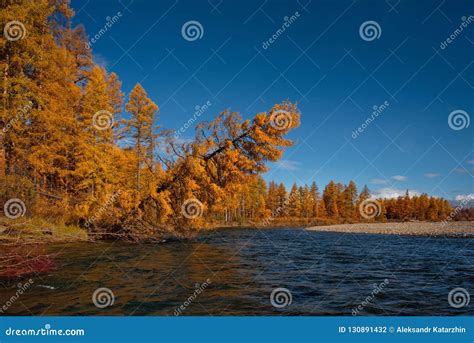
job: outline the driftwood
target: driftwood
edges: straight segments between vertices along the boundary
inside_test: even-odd
[[[139,243],[163,243],[163,242],[180,240],[190,238],[189,236],[181,234],[171,229],[161,228],[156,227],[151,224],[139,219],[135,219],[132,223],[127,223],[122,226],[118,226],[115,232],[109,228],[106,231],[99,227],[88,233],[90,237],[98,239],[119,239],[128,242]]]

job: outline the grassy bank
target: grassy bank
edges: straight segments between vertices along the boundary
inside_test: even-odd
[[[3,217],[0,217],[0,244],[30,244],[35,243],[58,242],[85,241],[89,239],[86,231],[76,226],[71,225],[67,225],[63,223],[54,223],[38,218],[23,218],[14,220]]]

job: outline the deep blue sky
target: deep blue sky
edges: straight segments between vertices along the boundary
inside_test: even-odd
[[[452,130],[448,124],[448,115],[455,110],[463,110],[474,120],[473,88],[474,84],[474,20],[444,50],[439,47],[461,24],[463,16],[474,15],[474,3],[470,1],[342,1],[327,0],[185,1],[106,0],[100,1],[73,0],[72,4],[77,13],[75,21],[84,24],[90,37],[94,35],[106,24],[106,17],[121,12],[122,16],[92,47],[96,61],[110,71],[116,72],[123,82],[123,90],[128,94],[136,82],[140,82],[160,108],[159,123],[167,128],[178,129],[193,115],[196,105],[213,104],[199,119],[208,121],[225,108],[238,111],[246,118],[270,109],[272,105],[287,99],[298,103],[302,114],[302,126],[290,134],[297,144],[285,153],[282,162],[272,165],[265,178],[288,184],[317,182],[321,189],[330,179],[346,183],[352,179],[359,185],[367,184],[376,195],[398,194],[406,189],[433,194],[451,199],[474,192],[474,123],[461,130]],[[181,31],[183,24],[191,20],[199,21],[204,29],[202,38],[191,42],[182,38]],[[380,37],[372,41],[364,41],[359,34],[360,25],[368,20],[376,21],[381,29]],[[354,139],[351,134],[371,115],[374,105],[381,106],[387,100],[390,105],[361,133]],[[300,16],[265,50],[262,46],[283,24],[285,16],[291,17],[297,10]],[[189,128],[181,137],[185,139],[193,136],[194,130]]]

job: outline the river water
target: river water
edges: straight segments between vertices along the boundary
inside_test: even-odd
[[[455,288],[462,288],[474,294],[474,239],[436,238],[359,234],[312,232],[296,229],[228,229],[204,234],[194,240],[153,244],[132,245],[119,242],[95,243],[77,243],[46,246],[34,252],[50,260],[47,265],[52,267],[30,277],[33,281],[22,294],[17,293],[19,281],[24,288],[29,278],[1,280],[0,305],[7,304],[3,314],[18,315],[260,315],[474,315],[474,295],[470,303],[458,308],[450,305],[447,294]]]

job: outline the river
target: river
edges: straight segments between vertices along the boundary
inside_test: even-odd
[[[50,259],[49,268],[38,274],[31,276],[32,282],[22,294],[18,294],[18,283],[24,286],[29,277],[18,280],[1,280],[0,304],[8,304],[3,314],[17,315],[257,315],[473,315],[473,302],[461,308],[452,307],[448,301],[449,290],[460,287],[474,292],[474,239],[412,237],[391,235],[352,234],[307,231],[298,229],[227,229],[202,234],[195,240],[136,245],[119,242],[79,243],[42,246],[34,252]],[[284,293],[272,298],[271,293],[276,289]],[[107,292],[105,298],[100,299],[100,291]]]

